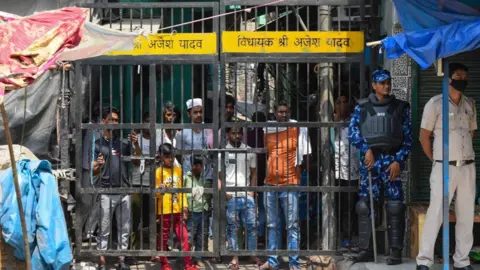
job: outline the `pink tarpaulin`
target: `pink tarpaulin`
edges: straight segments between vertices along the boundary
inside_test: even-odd
[[[62,8],[64,9],[37,13],[31,16],[10,20],[0,24],[0,73],[4,76],[17,73],[22,74],[9,78],[0,79],[0,91],[24,87],[34,80],[47,69],[49,65],[53,62],[60,52],[66,48],[78,46],[82,38],[82,27],[88,13],[88,9],[75,8]]]
[[[89,9],[75,8],[64,8],[57,10],[42,12],[26,17],[21,17],[0,11],[0,104],[5,91],[22,88],[31,83],[57,61],[72,61],[102,55],[114,50],[125,51],[132,50],[134,39],[139,35],[135,33],[127,33],[105,28],[85,21]]]

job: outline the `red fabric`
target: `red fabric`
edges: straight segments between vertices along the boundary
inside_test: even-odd
[[[157,250],[167,251],[167,242],[170,236],[170,229],[173,221],[174,230],[177,238],[180,242],[183,247],[182,251],[190,251],[189,243],[188,234],[187,228],[183,220],[183,213],[173,214],[163,215],[163,227],[161,222],[159,226],[159,231],[157,234]],[[185,257],[183,258],[185,266],[192,266],[192,257]],[[162,265],[168,265],[168,261],[167,257],[161,257],[160,260]],[[158,216],[158,219],[162,219],[162,216]],[[164,235],[162,240],[161,235]]]
[[[9,90],[26,86],[41,75],[55,59],[63,49],[77,46],[80,42],[82,38],[82,27],[88,13],[88,9],[70,7],[57,10],[43,12],[9,21],[0,24],[0,77],[14,73],[22,73],[23,75],[14,77],[9,79],[0,79],[0,95],[3,88]]]

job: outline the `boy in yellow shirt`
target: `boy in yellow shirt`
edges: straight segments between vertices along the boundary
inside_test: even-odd
[[[190,251],[187,227],[184,222],[188,217],[188,205],[187,198],[185,193],[166,193],[162,194],[156,194],[157,202],[157,221],[158,225],[157,242],[157,250],[167,251],[167,242],[169,238],[171,225],[173,226],[177,239],[179,239],[182,247],[182,251]],[[159,148],[161,165],[156,171],[156,189],[171,188],[182,188],[182,169],[174,164],[173,146],[168,143],[164,143]],[[168,263],[167,257],[154,257],[153,262],[160,262],[163,270],[172,270]],[[184,257],[185,270],[197,270],[196,266],[192,265],[192,257]]]

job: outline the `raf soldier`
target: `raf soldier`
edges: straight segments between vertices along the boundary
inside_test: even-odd
[[[388,70],[379,69],[372,73],[372,86],[375,92],[370,94],[366,99],[360,100],[354,111],[349,127],[349,139],[353,146],[360,150],[360,175],[359,200],[356,206],[356,210],[358,217],[359,245],[360,251],[356,259],[360,262],[373,261],[372,234],[372,223],[369,215],[376,212],[369,209],[369,199],[378,201],[380,185],[383,185],[385,191],[389,246],[392,249],[386,265],[402,264],[401,253],[403,246],[405,223],[405,206],[403,202],[403,193],[399,176],[404,167],[411,148],[412,141],[409,103],[401,101],[390,95],[391,87],[391,76]],[[373,198],[369,198],[369,176],[371,175]]]
[[[452,63],[449,67],[450,84],[449,89],[449,174],[449,201],[451,201],[454,193],[456,192],[455,210],[457,219],[455,231],[456,243],[454,258],[454,269],[461,269],[468,270],[474,268],[470,265],[469,254],[473,244],[473,233],[476,171],[474,162],[475,156],[473,148],[472,139],[477,128],[476,110],[474,101],[463,94],[467,86],[468,68],[462,64]],[[432,266],[434,257],[434,248],[438,232],[442,223],[443,190],[442,163],[443,158],[442,143],[442,94],[431,98],[425,106],[421,123],[420,142],[426,155],[433,163],[430,179],[430,204],[426,215],[424,227],[429,228],[423,231],[421,246],[417,259],[417,270],[427,270]],[[433,135],[434,139],[432,148],[431,136]]]

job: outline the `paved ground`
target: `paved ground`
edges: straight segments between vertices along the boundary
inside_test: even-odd
[[[337,265],[337,270],[381,270],[385,269],[398,270],[414,270],[416,267],[415,261],[411,259],[404,259],[404,264],[396,266],[386,266],[384,257],[380,257],[378,264],[370,263],[360,263],[354,264],[350,261],[340,261]],[[131,267],[132,270],[160,270],[161,268],[159,264],[155,264],[148,262],[142,262],[139,264]],[[227,269],[228,265],[228,258],[225,258],[224,263],[219,263],[215,264],[207,263],[205,270],[214,270],[218,269],[220,270]],[[92,263],[76,263],[74,269],[89,270],[94,270],[96,265]],[[171,260],[172,269],[179,270],[183,269],[182,260]],[[254,265],[246,263],[242,263],[240,269],[243,270],[254,270],[259,268]],[[440,270],[444,268],[439,262],[431,270]],[[303,264],[301,269],[310,270],[315,270],[307,267],[307,264]],[[288,265],[284,263],[280,269],[288,269]],[[474,265],[474,269],[480,270],[480,265]],[[115,266],[111,264],[109,270],[114,270]],[[284,258],[281,260],[285,260],[288,258]],[[449,269],[453,269],[452,265]]]

